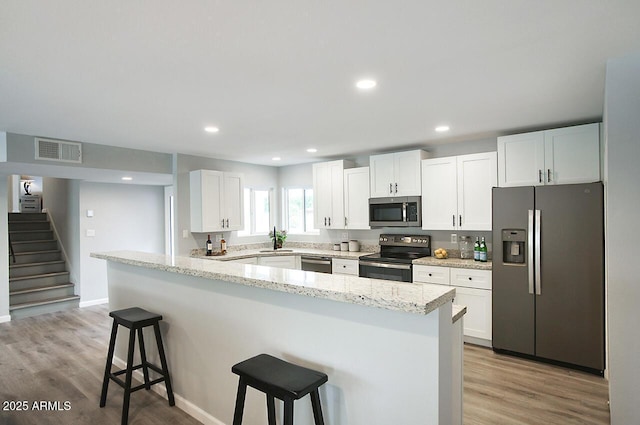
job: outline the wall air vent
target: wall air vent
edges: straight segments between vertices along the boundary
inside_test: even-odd
[[[81,143],[39,138],[35,138],[35,160],[43,160],[73,163],[82,163],[82,147]]]

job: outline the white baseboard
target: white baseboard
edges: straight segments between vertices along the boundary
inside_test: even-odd
[[[7,316],[0,316],[0,323],[8,322],[11,321],[11,316],[9,315],[5,315]]]
[[[189,415],[200,422],[205,425],[226,425],[226,424],[208,413],[178,394],[174,392],[175,406],[182,410]],[[161,384],[151,385],[151,390],[165,398],[167,398],[166,387]],[[124,369],[126,366],[126,362],[117,357],[114,356],[113,363],[117,368]],[[133,372],[134,377],[141,382],[144,382],[143,372],[140,369]]]
[[[109,298],[102,298],[104,299],[100,299],[88,301],[82,301],[79,303],[79,307],[82,308],[98,305],[105,304],[109,302]]]

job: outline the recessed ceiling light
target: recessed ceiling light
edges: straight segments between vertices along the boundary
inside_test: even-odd
[[[317,151],[317,149],[315,148],[311,148],[307,149],[307,152],[310,153],[316,153]]]
[[[444,132],[449,131],[450,127],[445,125],[443,125],[435,128],[435,131],[438,132]]]
[[[282,159],[279,157],[273,157],[272,160],[275,161],[279,161]]]
[[[124,181],[132,181],[133,179],[132,177],[127,176],[120,178]]]
[[[204,128],[205,131],[211,133],[215,133],[219,132],[219,128],[214,126],[209,126]]]
[[[375,80],[369,79],[362,79],[364,80],[360,80],[356,83],[356,87],[363,90],[368,90],[373,88],[376,87],[377,83]]]

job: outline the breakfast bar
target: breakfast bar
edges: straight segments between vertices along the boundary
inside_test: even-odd
[[[107,260],[110,310],[135,306],[159,313],[163,316],[161,328],[177,406],[205,424],[231,424],[238,380],[230,371],[233,364],[262,352],[328,374],[328,382],[319,391],[326,423],[334,425],[408,424],[427,425],[461,423],[461,328],[455,321],[465,312],[460,308],[452,316],[452,300],[456,290],[445,286],[407,283],[208,260],[199,258],[169,256],[130,251],[91,253],[92,257]],[[247,392],[244,417],[247,424],[266,424],[264,394],[251,390]],[[312,403],[298,402],[294,423],[304,425],[313,424]],[[123,360],[126,347],[120,341],[116,348],[116,357]],[[276,404],[278,417],[282,415],[282,406]],[[150,360],[157,359],[157,353],[149,352]]]

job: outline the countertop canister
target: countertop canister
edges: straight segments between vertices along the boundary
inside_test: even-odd
[[[356,240],[350,240],[348,244],[348,250],[353,252],[357,252],[360,251],[360,243]]]

